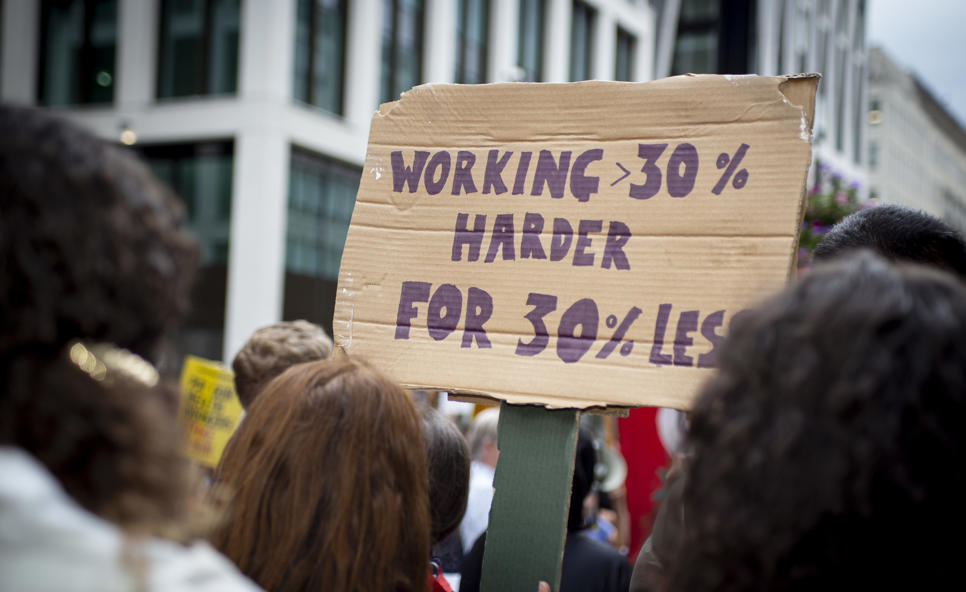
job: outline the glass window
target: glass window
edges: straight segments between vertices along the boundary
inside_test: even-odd
[[[218,360],[222,355],[227,279],[228,247],[229,249],[233,164],[233,145],[230,140],[192,144],[159,145],[139,147],[139,151],[157,176],[166,182],[184,200],[188,216],[188,225],[200,242],[202,254],[201,266],[192,293],[192,307],[177,340],[181,352]]]
[[[595,10],[580,0],[575,0],[573,7],[573,12],[571,32],[571,81],[590,80],[593,60],[593,36],[594,22],[596,15]]]
[[[693,32],[684,32],[678,35],[673,62],[672,74],[699,73],[711,73],[716,72],[718,35],[716,31],[697,31]]]
[[[518,58],[518,65],[524,72],[523,80],[530,82],[543,81],[543,56],[545,0],[520,0]]]
[[[868,149],[868,161],[869,169],[873,171],[877,168],[878,164],[879,154],[879,147],[877,143],[871,142]]]
[[[359,184],[360,170],[301,150],[293,150],[290,173],[290,177],[287,234],[286,269],[296,273],[330,279],[337,279],[343,247]]]
[[[359,183],[361,172],[359,168],[328,159],[310,152],[293,148],[291,157],[286,241],[286,267],[283,306],[283,319],[306,319],[321,325],[330,331],[338,276],[342,253]]]
[[[106,103],[113,102],[117,36],[117,0],[46,0],[41,7],[42,37],[41,46],[40,103],[49,106]]]
[[[458,0],[457,5],[457,19],[456,23],[457,39],[457,51],[454,81],[458,83],[482,83],[486,81],[486,62],[488,26],[489,0]]]
[[[636,40],[634,36],[618,27],[616,39],[615,70],[614,79],[620,81],[629,81],[633,80],[634,74],[634,56],[636,49]]]
[[[239,25],[239,0],[162,0],[159,55],[158,96],[162,98],[198,95],[235,93],[237,85]]]
[[[400,94],[421,83],[422,78],[423,29],[424,0],[383,0],[384,7],[383,16],[381,97],[383,101],[397,100]]]
[[[297,100],[320,107],[333,113],[343,114],[343,94],[347,0],[298,0],[296,34],[294,95]]]

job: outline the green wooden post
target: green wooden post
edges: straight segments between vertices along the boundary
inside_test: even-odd
[[[494,479],[495,493],[488,526],[481,581],[481,592],[536,592],[539,581],[547,581],[555,592],[559,585],[579,421],[579,412],[573,409],[549,410],[540,406],[514,405],[502,403],[498,431],[500,455]]]

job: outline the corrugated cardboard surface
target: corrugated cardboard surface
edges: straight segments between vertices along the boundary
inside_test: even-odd
[[[785,283],[792,272],[810,155],[810,130],[817,76],[771,77],[679,76],[649,83],[590,82],[567,84],[424,85],[404,94],[399,102],[386,104],[373,117],[366,161],[342,261],[334,323],[335,341],[350,354],[366,356],[405,385],[487,395],[511,402],[575,408],[652,405],[686,408],[711,368],[696,366],[734,314]],[[403,282],[428,282],[431,298],[444,283],[461,293],[460,319],[453,333],[427,331],[428,302],[402,303],[412,316],[407,338],[397,334]],[[599,313],[596,339],[580,359],[564,361],[557,351],[557,330],[565,310],[581,299],[592,299]],[[539,214],[545,222],[538,239],[548,257],[555,218],[566,219],[574,231],[572,241],[562,261],[520,257],[525,214]],[[556,297],[556,309],[543,317],[549,333],[547,348],[533,356],[518,355],[517,346],[534,338],[527,302],[531,292]],[[490,348],[463,337],[470,287],[484,291],[492,298],[492,314],[483,325]],[[461,212],[472,231],[477,214],[487,216],[478,260],[471,261],[465,245],[453,261],[455,229]],[[551,197],[549,185],[534,182],[541,151],[547,151],[557,165],[571,152],[562,197]],[[647,199],[632,199],[632,185],[647,186],[656,175],[642,172],[641,144],[669,144],[654,164],[661,175],[659,190]],[[629,269],[601,265],[611,221],[624,224],[631,235],[621,247]],[[697,157],[693,188],[677,181],[677,198],[669,194],[668,175],[689,178],[688,165],[668,166],[676,146],[690,143]],[[501,248],[485,263],[498,214],[513,222],[513,259]],[[511,152],[501,176],[506,192],[493,185],[484,193],[484,175],[490,151]],[[601,221],[601,231],[587,234],[593,265],[574,265],[580,220]],[[598,179],[597,190],[582,201],[574,194],[574,164],[587,152],[585,177]],[[417,151],[430,152],[417,184],[404,183],[392,160],[413,168]],[[596,357],[634,306],[642,311],[606,358]],[[439,193],[429,193],[445,166],[426,172],[438,152],[446,152],[452,165]],[[661,310],[668,312],[662,347],[652,352]],[[453,182],[461,163],[473,185]],[[523,152],[533,153],[525,175],[519,172]],[[706,335],[701,330],[706,318],[719,311]],[[445,307],[435,310],[442,317],[453,313]],[[476,157],[469,169],[467,152]]]

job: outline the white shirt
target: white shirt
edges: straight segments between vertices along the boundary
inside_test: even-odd
[[[470,471],[469,489],[466,512],[459,528],[464,553],[468,552],[476,540],[487,528],[490,509],[494,495],[493,480],[495,471],[490,466],[478,461],[472,461]]]
[[[106,592],[139,590],[208,592],[223,591],[257,592],[259,588],[240,573],[235,566],[206,543],[200,542],[187,546],[156,538],[129,538],[115,525],[83,509],[63,490],[59,482],[34,458],[20,448],[0,446],[0,590],[7,592],[47,592],[76,591]]]

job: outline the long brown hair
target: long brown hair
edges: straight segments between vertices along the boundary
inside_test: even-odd
[[[213,544],[235,562],[243,572],[267,590],[425,591],[430,543],[427,466],[419,413],[405,391],[377,370],[360,360],[344,358],[338,360],[311,362],[294,366],[269,383],[253,404],[226,451],[218,468],[218,490],[232,497],[227,520],[212,538]]]

